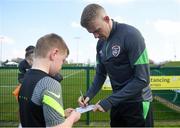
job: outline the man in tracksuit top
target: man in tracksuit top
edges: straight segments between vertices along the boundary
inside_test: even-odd
[[[152,95],[150,87],[149,74],[149,62],[146,48],[144,40],[140,32],[135,28],[129,25],[125,24],[121,24],[114,21],[109,18],[106,13],[103,7],[99,5],[95,4],[90,4],[84,8],[81,17],[81,25],[86,28],[88,32],[93,34],[95,38],[99,38],[97,45],[97,61],[96,74],[92,86],[88,90],[85,97],[79,97],[78,101],[81,106],[86,106],[91,99],[96,95],[101,88],[108,74],[111,84],[113,90],[111,95],[97,103],[94,111],[98,110],[102,112],[109,111],[107,110],[111,109],[110,117],[112,121],[110,123],[111,127],[118,127],[122,126],[126,127],[137,127],[142,126],[153,127],[153,121],[151,107]]]

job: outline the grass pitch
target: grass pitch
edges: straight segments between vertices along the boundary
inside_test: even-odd
[[[12,96],[12,92],[17,84],[18,84],[17,78],[18,70],[16,69],[0,69],[0,127],[3,121],[4,122],[16,122],[16,125],[19,119],[18,116],[18,105],[15,99],[16,98]],[[64,108],[72,107],[74,108],[78,107],[78,105],[77,100],[80,95],[80,90],[82,90],[85,94],[87,87],[87,70],[83,69],[62,69],[61,73],[65,79],[61,82],[63,95]],[[158,101],[154,100],[153,105],[154,114],[155,126],[162,126],[162,122],[165,122],[170,121],[171,126],[180,126],[180,124],[174,122],[176,122],[180,122],[180,113],[177,112],[170,109],[158,102]],[[97,113],[90,112],[89,115],[90,122],[90,126],[96,125],[100,124],[97,122],[104,122],[102,126],[106,125],[106,123],[108,128],[109,126],[109,112],[105,113],[95,112]],[[101,90],[98,94],[90,103],[94,104],[101,99],[107,97],[110,93],[111,95],[111,91],[105,91]],[[90,70],[89,75],[89,84],[91,84],[94,77],[95,71],[96,70]],[[87,116],[86,114],[82,114],[80,122],[86,122]],[[85,123],[79,123],[75,125],[78,126],[85,126]],[[168,123],[163,123],[167,126]],[[172,122],[173,122],[175,123],[173,125]]]

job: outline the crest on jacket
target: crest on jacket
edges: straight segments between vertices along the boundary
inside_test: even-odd
[[[115,58],[116,57],[120,54],[120,46],[119,45],[116,45],[112,46],[112,54]]]

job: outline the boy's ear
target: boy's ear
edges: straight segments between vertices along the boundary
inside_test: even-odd
[[[53,55],[52,50],[49,55],[49,58],[51,61],[55,59],[54,58]]]
[[[55,58],[58,52],[58,49],[53,49],[52,51],[51,49],[50,56],[50,60],[53,60],[57,58]]]

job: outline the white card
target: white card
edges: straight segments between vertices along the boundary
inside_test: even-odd
[[[77,113],[78,112],[83,113],[90,111],[94,109],[95,105],[89,105],[85,107],[80,107],[76,108]]]

